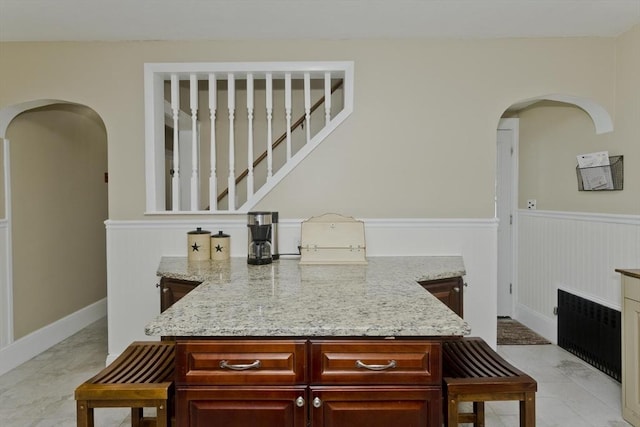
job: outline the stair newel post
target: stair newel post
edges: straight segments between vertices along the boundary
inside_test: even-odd
[[[306,139],[306,143],[310,143],[310,126],[311,104],[310,81],[310,73],[306,72],[304,75],[304,92],[305,114],[305,123]]]
[[[267,180],[272,177],[272,137],[272,112],[273,108],[272,97],[273,88],[272,75],[271,73],[266,73],[266,102],[267,124]]]
[[[173,163],[171,184],[172,192],[172,211],[180,211],[180,184],[179,180],[180,170],[179,141],[179,79],[177,74],[171,74],[171,106],[173,122]]]
[[[210,166],[209,189],[209,208],[211,212],[217,210],[217,182],[216,159],[216,134],[215,125],[217,102],[217,83],[215,73],[210,73],[209,76],[208,102],[210,111]]]
[[[198,82],[196,74],[191,73],[190,76],[190,104],[192,124],[192,160],[191,189],[191,211],[199,210],[199,157],[198,134],[197,114],[198,112]]]
[[[291,111],[291,73],[285,73],[285,105],[286,127],[286,156],[287,162],[291,157]]]
[[[228,189],[228,211],[235,211],[235,152],[234,129],[235,97],[235,77],[233,73],[228,73],[228,100],[229,122],[229,166]]]
[[[247,150],[248,156],[247,193],[247,200],[253,195],[254,191],[253,152],[253,127],[254,105],[254,79],[252,73],[247,73],[247,102],[248,124],[248,145]]]
[[[325,72],[324,77],[324,93],[325,115],[325,126],[330,124],[331,116],[331,76],[330,72]]]

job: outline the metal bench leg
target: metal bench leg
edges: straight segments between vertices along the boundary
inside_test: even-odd
[[[529,393],[525,393],[524,400],[520,402],[520,427],[535,427],[536,420],[535,417],[535,393],[527,392]]]
[[[87,401],[82,400],[77,402],[77,427],[93,427],[94,425],[93,408],[90,408]]]
[[[484,402],[473,402],[473,411],[475,416],[474,427],[485,427],[485,406]]]

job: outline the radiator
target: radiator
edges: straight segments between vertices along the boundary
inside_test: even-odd
[[[558,292],[558,345],[615,379],[621,382],[621,312],[559,289]]]

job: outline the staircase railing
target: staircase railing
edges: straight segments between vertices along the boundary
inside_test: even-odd
[[[338,126],[349,116],[353,108],[353,63],[349,62],[224,63],[145,64],[145,92],[147,213],[243,213],[249,210],[273,188]],[[292,133],[299,128],[305,129],[304,141],[292,141]],[[267,145],[265,151],[254,159],[253,150],[263,144]],[[292,124],[292,111],[303,110],[304,114]],[[273,142],[274,129],[285,129],[284,133]],[[324,105],[324,118],[311,114]],[[286,142],[286,150],[279,149],[274,162],[274,149]],[[312,96],[324,93],[312,106]],[[226,177],[227,189],[219,191]],[[234,171],[239,167],[245,169],[238,176]]]
[[[301,115],[291,126],[289,129],[291,134],[298,128],[304,125],[306,119],[306,115]],[[254,169],[260,165],[268,156],[268,150],[266,150],[257,157],[253,163],[253,167]],[[310,107],[310,114],[312,114],[321,106],[325,103],[326,96],[323,96]],[[274,141],[272,145],[272,150],[274,150],[283,142],[287,139],[287,133],[286,131],[281,134],[281,136]],[[249,174],[249,168],[247,168],[236,178],[235,183],[237,187]],[[229,193],[229,188],[227,187],[218,195],[217,200],[219,202],[223,200]],[[343,80],[340,80],[331,87],[331,95],[343,85]]]

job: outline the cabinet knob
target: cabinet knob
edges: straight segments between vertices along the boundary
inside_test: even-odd
[[[305,401],[303,397],[301,396],[299,396],[296,400],[295,402],[297,407],[303,407],[305,403]]]
[[[312,405],[313,403],[314,408],[320,408],[322,406],[322,402],[320,398],[318,397],[314,397]]]

